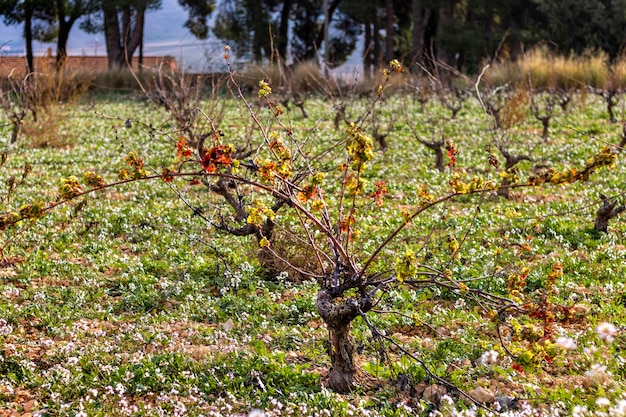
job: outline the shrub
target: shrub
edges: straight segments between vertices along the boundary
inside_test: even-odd
[[[200,137],[197,130],[168,136],[172,140],[170,164],[157,173],[149,171],[140,154],[134,151],[127,153],[117,182],[108,184],[95,172],[87,171],[81,180],[74,176],[64,178],[59,185],[59,199],[47,205],[23,205],[17,214],[6,215],[5,228],[37,217],[59,205],[85,195],[131,182],[142,183],[149,180],[161,180],[173,187],[204,184],[205,207],[197,207],[178,192],[181,199],[201,220],[235,237],[251,236],[263,251],[304,276],[314,279],[318,286],[316,308],[329,331],[329,386],[339,392],[349,392],[367,379],[355,360],[357,348],[352,338],[352,325],[358,317],[384,361],[389,346],[414,363],[423,364],[411,349],[380,329],[377,306],[403,301],[403,297],[416,297],[409,302],[420,302],[418,295],[428,293],[435,297],[475,304],[476,312],[501,321],[508,311],[540,313],[544,331],[552,323],[545,313],[550,310],[555,281],[562,276],[562,265],[553,262],[546,293],[537,296],[540,306],[523,306],[514,298],[490,293],[469,274],[468,261],[462,257],[461,250],[481,214],[480,197],[494,195],[500,184],[482,171],[474,172],[461,168],[458,146],[452,141],[446,142],[447,162],[445,181],[433,186],[415,178],[414,196],[403,204],[387,210],[389,188],[382,170],[372,169],[375,157],[372,138],[364,132],[373,110],[380,105],[388,77],[403,69],[396,60],[382,73],[382,82],[374,88],[374,95],[356,119],[350,120],[345,129],[319,138],[320,142],[313,144],[307,132],[296,131],[283,121],[283,110],[274,100],[272,87],[265,79],[258,83],[259,98],[266,106],[258,113],[242,93],[231,71],[230,82],[254,126],[256,141],[246,142],[243,147],[215,125],[205,140],[191,146],[191,139]],[[615,164],[616,152],[609,145],[587,161],[583,168],[546,171],[522,178],[515,172],[498,171],[510,188],[561,185],[587,180],[596,170]],[[545,344],[539,346],[531,358],[521,349],[517,365],[536,363],[548,355]],[[130,299],[126,307],[139,310],[154,308],[143,296],[151,293],[146,286],[139,294],[139,299]],[[455,199],[476,205],[476,209],[447,212],[448,204]],[[361,224],[376,224],[367,231],[374,235],[368,246],[361,243]],[[511,293],[521,288],[527,274],[521,272],[518,279],[510,273]],[[427,375],[440,384],[455,387],[425,367]],[[168,108],[170,112],[185,112],[195,102],[189,99],[183,106]],[[502,271],[495,269],[490,275],[495,286],[502,283]],[[505,210],[514,219],[516,211],[508,206]],[[299,244],[306,247],[306,260],[298,248]],[[190,119],[192,129],[200,129],[195,119]],[[443,211],[429,216],[437,206]],[[209,114],[206,123],[213,122]]]

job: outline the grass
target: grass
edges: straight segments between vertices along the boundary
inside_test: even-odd
[[[589,51],[581,55],[574,55],[566,56],[554,54],[545,49],[538,48],[527,52],[518,61],[514,62],[504,60],[493,64],[485,74],[485,81],[492,86],[498,86],[508,84],[526,84],[538,89],[556,88],[566,91],[582,89],[589,87],[600,89],[611,88],[624,89],[624,58],[620,57],[615,62],[611,62],[605,53]]]
[[[424,367],[391,345],[388,363],[381,363],[378,347],[364,321],[356,319],[353,328],[360,366],[369,373],[373,383],[343,397],[323,388],[329,362],[324,325],[315,310],[316,284],[284,275],[266,281],[256,261],[254,242],[225,236],[208,226],[178,198],[172,187],[192,205],[212,210],[216,204],[202,187],[156,182],[127,185],[84,198],[85,203],[61,207],[40,220],[3,232],[5,261],[0,273],[0,412],[71,416],[246,415],[255,408],[270,416],[428,415],[435,407],[423,388],[433,382]],[[492,196],[464,197],[420,217],[380,259],[377,268],[388,268],[405,246],[419,248],[427,233],[434,232],[420,257],[432,267],[447,269],[473,287],[509,297],[515,288],[521,303],[529,308],[547,298],[554,309],[553,321],[507,311],[498,331],[494,313],[441,288],[393,288],[369,318],[422,361],[429,371],[468,392],[482,387],[494,395],[519,398],[520,407],[512,415],[576,414],[626,415],[624,353],[626,247],[624,219],[613,219],[609,235],[591,232],[600,193],[623,200],[625,167],[621,159],[615,168],[595,174],[589,182],[514,191],[509,201]],[[175,145],[160,133],[171,128],[166,114],[142,102],[120,98],[64,107],[54,134],[64,136],[63,146],[41,148],[23,136],[16,147],[3,146],[10,155],[0,174],[5,185],[11,175],[19,177],[27,160],[34,169],[4,206],[16,208],[38,196],[53,201],[59,179],[91,169],[113,181],[128,151],[136,151],[156,173],[171,163]],[[389,190],[380,208],[372,200],[361,207],[359,250],[368,253],[401,221],[400,208],[415,206],[421,185],[427,183],[434,194],[448,191],[449,172],[439,173],[429,150],[413,141],[406,125],[396,120],[386,153],[378,152],[367,174],[370,183],[383,178]],[[568,112],[555,115],[550,142],[542,143],[540,124],[528,116],[506,133],[511,151],[532,152],[533,162],[520,162],[522,177],[539,163],[562,169],[581,166],[606,143],[618,143],[621,127],[609,124],[599,98],[578,96]],[[423,110],[410,96],[396,95],[381,105],[383,119],[407,106],[419,133],[428,139],[434,133],[457,143],[459,171],[496,180],[500,178],[487,159],[491,139],[486,118],[476,99],[469,100],[453,122],[444,118],[449,112],[431,99]],[[315,150],[342,134],[333,129],[331,104],[318,99],[305,103],[311,117],[303,120],[297,108],[284,116],[289,126]],[[436,405],[444,416],[480,414],[456,393],[450,392]],[[229,101],[221,128],[227,137],[238,137],[246,123],[241,109]],[[448,252],[448,236],[466,236],[458,259]],[[604,321],[618,327],[610,343],[595,330]],[[356,116],[367,104],[355,98],[346,113]],[[563,264],[563,274],[550,283],[557,261]],[[479,359],[492,350],[495,361]],[[8,126],[2,123],[2,138],[8,137]],[[409,390],[400,382],[407,375]]]

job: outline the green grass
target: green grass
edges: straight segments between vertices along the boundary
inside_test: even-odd
[[[603,170],[584,183],[516,190],[508,201],[492,195],[465,197],[423,213],[378,259],[374,269],[389,269],[406,246],[419,250],[430,233],[429,242],[420,253],[420,261],[438,269],[450,269],[456,280],[466,280],[470,287],[506,296],[510,275],[529,270],[519,298],[529,309],[548,293],[556,314],[547,343],[539,343],[545,334],[544,320],[508,310],[499,340],[491,311],[442,288],[393,288],[380,301],[369,320],[404,345],[426,368],[389,346],[387,363],[380,363],[379,347],[361,318],[352,323],[355,342],[363,348],[356,358],[374,382],[349,395],[340,396],[323,388],[328,369],[327,332],[315,310],[316,284],[285,279],[266,280],[257,263],[255,242],[223,235],[192,214],[175,190],[190,204],[211,213],[220,202],[200,186],[158,181],[130,184],[84,197],[85,204],[64,205],[37,220],[2,232],[5,262],[0,272],[0,410],[68,416],[246,415],[251,409],[263,409],[268,416],[427,415],[432,406],[415,391],[398,391],[398,378],[405,373],[413,387],[434,382],[429,371],[468,392],[480,386],[497,394],[520,398],[519,415],[547,414],[550,410],[570,415],[577,406],[599,413],[626,404],[624,363],[626,314],[624,279],[626,272],[626,227],[622,218],[613,219],[608,235],[591,231],[600,193],[622,200],[626,167],[621,159],[613,170]],[[64,109],[58,127],[70,146],[32,149],[26,136],[14,147],[2,142],[10,157],[0,172],[4,184],[11,175],[19,177],[26,161],[34,169],[4,207],[14,209],[37,198],[54,201],[59,179],[91,169],[113,182],[127,152],[135,151],[155,173],[174,163],[174,142],[164,132],[173,127],[162,110],[123,98]],[[489,121],[476,100],[470,99],[454,121],[445,118],[449,112],[432,99],[423,113],[411,96],[395,96],[380,104],[381,119],[393,124],[387,153],[378,152],[366,173],[370,193],[376,180],[383,179],[389,189],[380,208],[369,198],[360,205],[355,249],[363,260],[402,219],[400,209],[417,205],[419,186],[427,183],[434,196],[448,192],[450,173],[434,170],[434,154],[414,141],[403,117],[405,105],[415,128],[425,139],[443,135],[458,146],[457,170],[499,181],[498,173],[488,165]],[[538,162],[558,169],[579,168],[606,143],[618,143],[621,127],[607,123],[602,102],[591,96],[575,102],[568,113],[554,116],[549,143],[541,143],[541,124],[530,117],[504,134],[512,152],[531,153],[534,161],[519,164],[524,178]],[[316,152],[344,135],[333,128],[331,104],[317,98],[306,103],[310,119],[302,119],[298,108],[282,117],[298,139],[306,138],[307,151]],[[227,138],[242,138],[242,128],[250,123],[242,110],[229,100],[221,127]],[[439,407],[446,416],[472,407],[452,391]],[[611,344],[599,338],[595,327],[605,321],[620,328]],[[463,239],[459,258],[449,256],[447,237]],[[563,263],[563,276],[547,289],[547,279],[557,261]],[[343,161],[339,148],[321,163],[330,169]],[[491,349],[499,354],[496,363],[481,365],[477,359]],[[570,338],[577,346],[569,351],[554,344],[559,336]],[[347,111],[355,118],[367,103],[354,99]],[[339,187],[332,172],[328,177],[328,201]],[[0,119],[1,138],[9,138],[9,127]],[[261,123],[272,123],[272,117],[262,111]],[[123,128],[125,119],[133,120],[133,128]]]

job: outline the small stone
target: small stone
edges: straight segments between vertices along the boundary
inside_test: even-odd
[[[413,387],[413,396],[416,397],[420,398],[423,397],[423,394],[425,390],[428,386],[425,382],[421,382],[419,383]]]
[[[478,387],[468,392],[468,393],[474,400],[482,404],[490,403],[494,401],[495,397],[494,393],[490,390],[482,387]]]
[[[35,405],[35,400],[32,399],[28,401],[23,405],[23,411],[26,413],[30,413],[33,409]]]
[[[499,407],[497,411],[506,411],[518,408],[519,400],[518,398],[512,397],[506,395],[502,395],[495,398],[495,401]]]
[[[589,306],[582,304],[574,304],[571,308],[570,310],[572,311],[574,315],[579,316],[585,316],[589,314],[590,310]]]
[[[445,387],[434,384],[429,386],[424,390],[423,395],[423,399],[428,402],[434,404],[439,404],[441,397],[447,393],[447,391]]]
[[[232,319],[228,319],[225,323],[222,324],[222,327],[224,331],[228,332],[234,328],[234,324]]]
[[[321,324],[322,323],[318,320],[313,320],[307,323],[307,324],[310,328],[314,329],[314,330],[319,328]]]

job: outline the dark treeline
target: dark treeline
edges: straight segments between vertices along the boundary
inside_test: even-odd
[[[562,54],[604,51],[611,58],[618,57],[624,45],[626,21],[626,0],[289,0],[177,0],[189,13],[188,21],[180,23],[198,38],[213,36],[231,45],[242,58],[259,63],[278,57],[284,62],[289,60],[306,61],[321,57],[330,65],[341,65],[359,45],[364,45],[362,57],[363,72],[367,76],[393,58],[401,59],[406,66],[437,60],[464,72],[475,72],[483,60],[498,56],[514,60],[525,50],[540,43]],[[70,31],[76,22],[88,32],[104,32],[110,69],[122,67],[136,56],[141,60],[144,21],[148,10],[161,8],[161,0],[0,0],[0,11],[6,24],[23,25],[28,57],[32,57],[32,40],[57,41],[57,60],[61,65]],[[213,14],[216,23],[211,28],[207,20]]]

